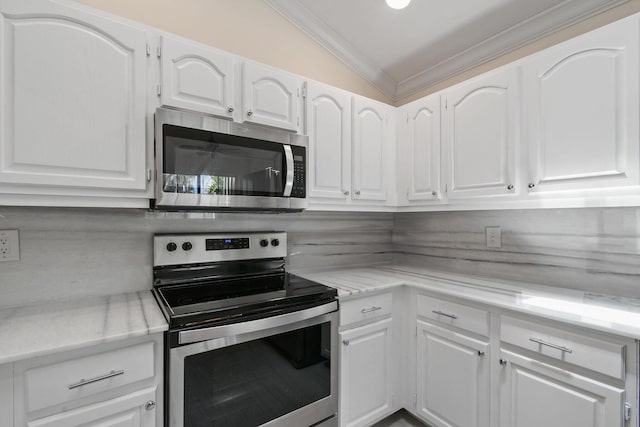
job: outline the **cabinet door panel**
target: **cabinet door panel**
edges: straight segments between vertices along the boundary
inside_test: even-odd
[[[340,425],[344,427],[367,426],[391,410],[391,318],[341,333],[342,346],[340,370]]]
[[[501,351],[501,358],[508,362],[503,369],[500,386],[501,400],[500,427],[612,427],[624,425],[622,409],[624,402],[625,391],[573,373],[506,351]]]
[[[231,118],[233,117],[234,100],[233,95],[233,62],[231,58],[213,49],[203,47],[195,43],[188,43],[163,35],[162,40],[162,104]]]
[[[254,63],[245,62],[243,73],[244,82],[243,87],[244,94],[243,99],[243,121],[257,123],[293,131],[297,131],[298,127],[299,91],[296,77],[287,73]]]
[[[307,88],[306,108],[307,122],[307,132],[309,136],[309,196],[317,198],[338,199],[344,201],[348,199],[350,188],[350,178],[349,174],[351,158],[351,120],[350,95],[346,93],[319,85],[309,84]]]
[[[385,159],[387,140],[387,111],[383,106],[366,99],[354,96],[353,107],[353,163],[352,174],[353,198],[357,200],[383,201],[387,199],[386,181],[388,178],[385,165]]]
[[[532,192],[639,184],[638,119],[638,19],[612,25],[550,49],[530,60],[525,69],[529,90],[527,98],[530,114],[530,177],[533,184]]]
[[[444,131],[447,152],[448,180],[448,198],[456,198],[487,196],[507,196],[517,194],[509,185],[515,186],[517,158],[519,111],[517,104],[517,71],[514,67],[494,72],[482,78],[465,83],[450,90],[445,94]]]
[[[155,407],[156,389],[152,388],[134,393],[114,399],[62,413],[26,423],[28,427],[156,427],[156,411]],[[155,403],[149,410],[144,407],[149,400]]]
[[[0,27],[0,54],[2,58],[0,97],[2,101],[0,148],[2,155],[0,166],[0,183],[144,190],[146,186],[146,151],[145,128],[146,90],[146,34],[142,30],[98,16],[84,10],[43,0],[30,1],[8,0],[1,4],[2,20]]]
[[[427,98],[420,103],[411,107],[408,111],[409,142],[410,148],[409,154],[411,165],[409,171],[410,175],[409,186],[407,197],[409,201],[428,200],[438,200],[441,194],[440,183],[440,96],[433,96]]]
[[[418,320],[418,369],[417,412],[426,418],[443,426],[458,426],[473,427],[488,426],[488,398],[490,391],[489,387],[488,344]]]

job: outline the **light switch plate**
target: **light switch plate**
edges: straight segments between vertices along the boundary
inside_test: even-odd
[[[491,226],[486,228],[486,246],[489,248],[501,248],[501,227]]]
[[[7,261],[19,261],[19,237],[18,230],[0,230],[0,262]]]

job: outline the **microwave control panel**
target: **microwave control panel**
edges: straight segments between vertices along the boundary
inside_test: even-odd
[[[294,177],[293,186],[291,194],[291,197],[298,198],[306,198],[306,181],[305,177],[306,173],[306,151],[305,147],[291,146],[294,160]]]

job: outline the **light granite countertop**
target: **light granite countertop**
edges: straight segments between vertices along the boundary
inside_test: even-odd
[[[367,267],[337,268],[317,270],[299,270],[292,273],[336,288],[340,299],[345,300],[402,286],[411,286],[433,293],[460,298],[509,310],[538,316],[600,331],[637,339],[640,339],[640,299],[620,297],[589,292],[583,292],[529,283],[480,278],[443,272],[422,267],[394,265],[380,265]]]
[[[0,364],[7,363],[39,356],[111,342],[132,337],[156,333],[168,330],[168,325],[150,290],[116,295],[0,309]]]

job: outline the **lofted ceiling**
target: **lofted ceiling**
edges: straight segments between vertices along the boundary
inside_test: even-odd
[[[270,5],[344,61],[389,97],[396,100],[409,96],[451,76],[480,64],[566,26],[629,0],[413,0],[405,9],[395,10],[388,7],[384,0],[264,0]]]

